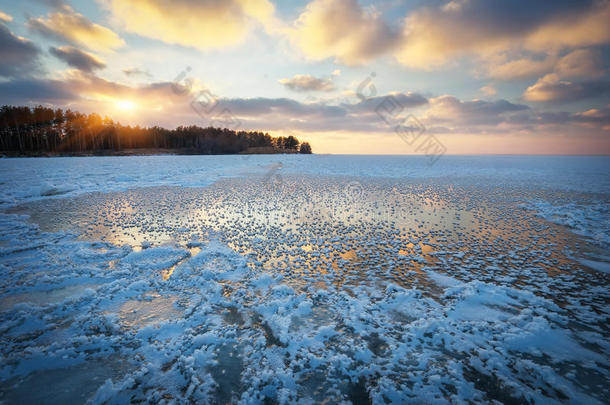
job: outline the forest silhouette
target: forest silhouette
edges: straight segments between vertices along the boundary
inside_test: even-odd
[[[86,114],[75,111],[49,108],[40,105],[32,108],[25,106],[6,106],[0,107],[0,151],[5,154],[16,156],[103,154],[117,154],[142,151],[149,153],[163,153],[169,151],[186,154],[284,153],[312,153],[311,146],[306,142],[302,143],[293,135],[274,137],[259,131],[237,131],[225,128],[190,126],[180,126],[171,130],[157,126],[147,127],[123,125],[107,117],[102,118],[98,113]]]

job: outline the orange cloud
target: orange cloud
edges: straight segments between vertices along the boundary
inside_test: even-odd
[[[95,51],[108,52],[121,47],[126,43],[116,33],[109,29],[98,24],[92,22],[81,14],[76,12],[69,5],[63,5],[60,11],[49,14],[47,18],[30,18],[27,25],[33,30],[45,36],[52,36],[66,41],[84,46]]]
[[[0,10],[0,21],[5,22],[11,22],[13,19],[13,17],[5,13]]]

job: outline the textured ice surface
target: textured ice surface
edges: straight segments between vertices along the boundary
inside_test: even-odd
[[[0,160],[1,184],[6,212],[0,215],[0,400],[9,403],[85,403],[181,403],[185,402],[246,403],[494,403],[608,403],[610,367],[608,273],[603,271],[609,253],[606,241],[594,238],[595,232],[607,232],[608,159],[503,157],[499,158],[450,157],[427,169],[426,161],[408,157],[257,156],[247,157],[173,157],[151,157]]]
[[[382,156],[316,155],[312,156],[290,155],[256,155],[230,156],[145,156],[111,157],[28,158],[0,159],[0,204],[4,206],[43,197],[53,197],[70,196],[93,191],[114,191],[137,187],[168,185],[192,187],[205,186],[222,177],[250,174],[266,175],[275,182],[286,174],[306,175],[432,179],[446,178],[479,184],[483,182],[498,185],[518,185],[535,189],[544,188],[606,193],[610,192],[610,179],[607,173],[610,166],[609,157],[548,156],[445,156],[432,166],[424,156]]]
[[[573,232],[586,237],[606,246],[610,245],[610,208],[606,201],[590,201],[563,204],[558,202],[553,204],[545,201],[534,201],[526,205],[527,208],[537,211],[538,215],[547,220],[570,228]]]

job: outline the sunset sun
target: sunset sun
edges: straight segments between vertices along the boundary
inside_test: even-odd
[[[122,111],[129,111],[133,110],[136,106],[134,102],[129,100],[117,100],[115,104],[117,108],[118,109]]]

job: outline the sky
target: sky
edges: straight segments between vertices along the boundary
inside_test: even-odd
[[[433,151],[451,154],[610,154],[610,0],[594,1],[456,0],[450,1],[396,0],[374,1],[340,0],[129,0],[66,1],[58,0],[0,0],[0,104],[60,107],[88,113],[95,112],[125,124],[174,128],[179,125],[220,126],[238,130],[260,130],[275,135],[292,135],[310,143],[315,153],[419,154]]]

